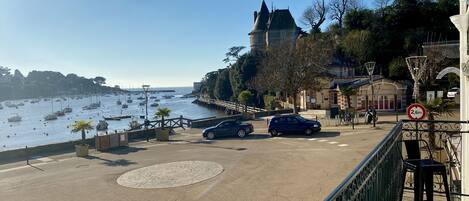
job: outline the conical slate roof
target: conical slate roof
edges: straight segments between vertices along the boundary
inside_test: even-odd
[[[272,12],[270,19],[268,23],[268,29],[271,30],[278,30],[293,29],[297,29],[297,26],[293,17],[288,9],[279,9]]]
[[[256,31],[267,30],[267,24],[269,20],[269,11],[267,6],[264,0],[263,0],[261,6],[260,12],[258,13],[257,18],[254,25],[253,31]]]

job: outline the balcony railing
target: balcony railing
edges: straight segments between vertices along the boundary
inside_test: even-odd
[[[461,136],[469,131],[462,129],[464,124],[469,125],[469,122],[461,121],[406,121],[405,120],[397,123],[387,136],[383,139],[351,173],[325,200],[336,200],[340,201],[351,200],[401,200],[402,186],[403,178],[405,180],[405,184],[404,188],[413,189],[412,173],[407,173],[405,178],[403,176],[403,157],[402,140],[413,139],[420,139],[429,142],[432,152],[433,158],[441,163],[445,164],[449,181],[452,200],[459,200],[462,195],[460,188],[461,174],[460,170],[461,165],[460,161],[462,144]],[[433,190],[438,193],[444,192],[443,182],[441,177],[435,177]],[[429,155],[424,153],[423,157]]]

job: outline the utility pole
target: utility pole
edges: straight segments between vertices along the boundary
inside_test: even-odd
[[[377,62],[368,62],[364,64],[369,75],[369,79],[371,87],[371,91],[372,107],[373,127],[376,127],[376,113],[375,109],[374,94],[374,79],[373,74],[376,63]]]

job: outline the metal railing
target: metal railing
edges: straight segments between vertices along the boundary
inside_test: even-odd
[[[403,123],[402,134],[404,139],[421,139],[429,143],[432,156],[433,159],[444,164],[446,167],[450,191],[453,200],[459,200],[461,195],[461,188],[460,184],[461,178],[461,163],[462,135],[469,132],[463,129],[463,125],[469,125],[469,121],[430,121],[426,120],[418,121],[411,121],[405,120]],[[434,184],[433,189],[437,192],[444,192],[443,178],[438,176],[439,177],[434,177]],[[405,188],[413,188],[413,180],[410,174],[407,177],[405,184]],[[428,157],[429,154],[423,153],[422,157]],[[425,148],[421,150],[424,152]]]
[[[403,163],[401,157],[401,142],[402,138],[401,131],[403,122],[399,122],[390,132],[367,156],[352,172],[325,200],[330,201],[335,200],[339,201],[352,200],[386,200],[390,201],[395,200],[399,200],[401,189]]]
[[[419,139],[427,141],[429,145],[433,159],[445,164],[447,172],[452,200],[459,200],[461,196],[467,196],[461,194],[460,184],[461,178],[461,161],[460,163],[462,145],[461,140],[462,135],[469,132],[462,129],[464,124],[469,125],[468,121],[412,121],[404,120],[399,122],[390,132],[352,172],[325,200],[389,200],[389,201],[401,199],[400,193],[403,193],[402,184],[405,180],[405,188],[413,189],[413,181],[411,173],[407,173],[406,177],[403,176],[403,158],[402,140]],[[434,176],[434,191],[439,192],[444,192],[442,176]],[[422,153],[422,157],[428,157],[429,154]]]

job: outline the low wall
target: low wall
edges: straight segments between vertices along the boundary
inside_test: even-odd
[[[316,117],[320,118],[324,118],[329,117],[331,116],[331,112],[328,110],[308,110],[306,111],[300,112],[301,115],[305,117],[312,118],[316,118]]]
[[[216,125],[221,122],[227,120],[242,120],[244,116],[240,115],[231,115],[231,116],[215,118],[208,119],[204,120],[200,120],[194,121],[193,120],[191,128],[204,128]]]
[[[67,153],[71,153],[75,151],[74,145],[80,143],[82,140],[77,140],[75,141],[71,141],[67,142],[44,145],[34,147],[30,147],[26,150],[25,148],[0,152],[0,164],[4,164],[9,163],[21,161],[26,161],[27,158],[31,158],[37,156],[47,156],[63,154]],[[147,139],[147,133],[149,138],[155,138],[155,129],[149,129],[147,130],[143,130],[128,132],[129,141],[133,140],[142,139]],[[95,138],[91,138],[86,140],[86,142],[91,148],[95,148]]]
[[[283,114],[293,113],[293,110],[291,109],[284,109],[280,110],[276,110],[268,111],[257,112],[253,114],[254,119],[255,118],[258,118],[268,116],[278,115]]]

